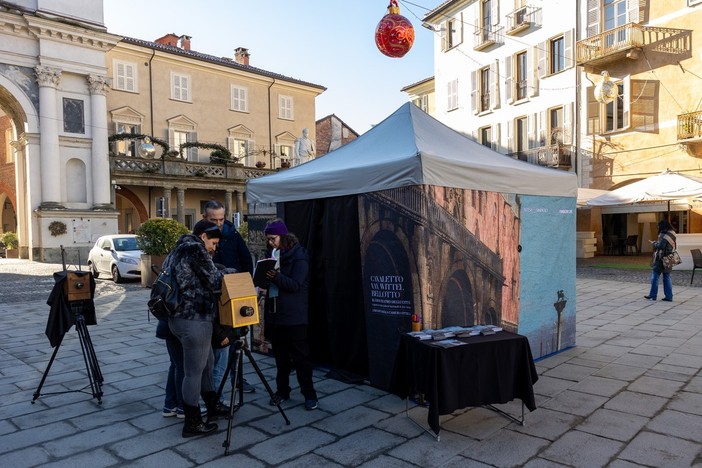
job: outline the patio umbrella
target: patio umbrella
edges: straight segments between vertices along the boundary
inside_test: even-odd
[[[661,173],[611,191],[603,195],[591,199],[586,203],[591,206],[601,206],[622,205],[646,202],[667,201],[668,207],[668,215],[670,215],[670,204],[671,200],[687,198],[702,195],[702,178],[678,173],[668,169]]]

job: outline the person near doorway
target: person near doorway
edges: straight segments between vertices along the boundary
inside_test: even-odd
[[[663,277],[663,286],[664,296],[663,301],[671,302],[673,298],[672,283],[670,276],[670,272],[663,268],[662,257],[671,254],[676,248],[676,235],[670,223],[664,219],[658,223],[658,239],[652,242],[654,250],[652,265],[651,284],[649,295],[643,296],[648,300],[656,300],[658,291],[658,281],[661,273]]]
[[[225,207],[220,201],[212,200],[205,204],[202,215],[204,219],[217,225],[222,235],[212,260],[217,264],[222,265],[230,271],[253,273],[253,261],[249,250],[243,238],[237,230],[233,223],[225,218]],[[213,345],[214,358],[213,375],[215,388],[219,389],[223,376],[226,371],[230,350],[229,345],[240,337],[235,333],[239,330],[227,330],[215,320],[212,346]],[[241,391],[245,393],[253,393],[256,388],[243,378]],[[232,380],[235,375],[231,373]],[[236,382],[231,382],[233,387]]]
[[[270,405],[278,405],[290,398],[291,389],[289,382],[293,364],[301,392],[305,399],[305,410],[315,410],[318,406],[318,398],[313,385],[312,372],[312,365],[307,337],[308,323],[309,257],[306,250],[299,242],[296,236],[288,231],[286,224],[279,218],[268,223],[264,230],[267,242],[273,250],[273,257],[278,260],[276,267],[266,274],[271,283],[266,291],[264,312],[265,316],[265,333],[272,345],[276,366],[276,392],[270,401]]]

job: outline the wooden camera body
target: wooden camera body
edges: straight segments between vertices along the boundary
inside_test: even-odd
[[[258,304],[256,291],[250,273],[236,273],[223,275],[222,290],[219,302],[219,311],[220,325],[229,326],[234,328],[258,324],[259,320]]]
[[[67,271],[66,281],[64,287],[64,291],[69,302],[83,300],[92,300],[91,285],[91,273],[88,271],[81,271],[77,270],[75,271]]]

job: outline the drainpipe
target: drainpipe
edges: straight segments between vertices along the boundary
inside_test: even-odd
[[[274,77],[273,80],[268,88],[268,112],[269,110],[268,116],[269,138],[270,160],[270,168],[273,169],[273,158],[272,153],[273,149],[272,136],[272,122],[271,99],[271,87],[277,82]]]
[[[152,89],[153,85],[152,76],[152,61],[155,55],[155,49],[154,49],[148,63],[149,71],[149,90],[150,112],[150,130],[152,137],[154,132],[154,106]]]

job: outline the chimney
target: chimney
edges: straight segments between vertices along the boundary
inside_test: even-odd
[[[250,55],[247,48],[239,47],[235,49],[235,61],[240,64],[248,66],[249,64],[249,59]]]
[[[186,35],[182,35],[180,38],[180,47],[185,50],[190,50],[191,48],[190,42],[191,38],[191,36]]]
[[[177,47],[177,45],[179,37],[173,33],[169,33],[155,40],[154,42],[163,45],[165,45]]]

